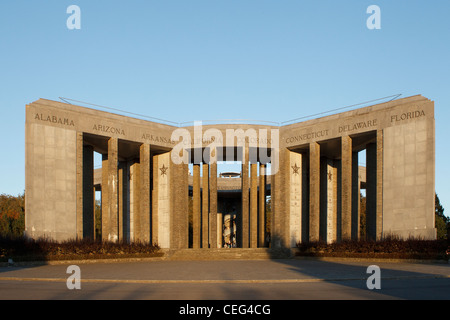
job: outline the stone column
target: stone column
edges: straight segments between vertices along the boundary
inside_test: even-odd
[[[129,219],[130,227],[130,242],[139,241],[140,228],[139,221],[140,199],[140,162],[135,162],[130,165],[130,215]]]
[[[76,231],[77,239],[83,239],[83,203],[84,199],[83,194],[84,193],[83,176],[84,171],[83,168],[84,153],[83,146],[83,133],[77,131],[76,142],[76,188],[77,192],[76,209]]]
[[[351,236],[352,240],[359,240],[360,238],[360,190],[359,169],[359,165],[358,152],[353,152],[352,155],[352,209]]]
[[[126,161],[120,161],[119,164],[118,174],[119,182],[119,209],[118,232],[118,237],[119,241],[128,241],[128,235],[127,233],[129,217],[129,174],[128,165]]]
[[[209,208],[209,165],[203,162],[202,167],[202,212],[201,216],[202,222],[201,221],[202,229],[202,248],[208,248],[209,246]]]
[[[126,202],[126,198],[124,198],[124,176],[126,171],[124,170],[124,166],[122,161],[119,161],[118,164],[118,234],[117,232],[118,237],[118,241],[121,242],[123,241],[123,227],[124,207],[124,199]]]
[[[289,152],[289,160],[288,162],[289,166],[288,170],[290,178],[290,190],[289,194],[290,200],[289,206],[290,214],[290,247],[296,247],[297,243],[301,242],[302,236],[302,222],[301,224],[302,213],[302,154],[294,152]]]
[[[193,248],[200,248],[201,244],[201,223],[200,190],[200,164],[194,164],[193,167]]]
[[[241,248],[249,248],[249,161],[248,163],[249,156],[249,152],[248,145],[246,145],[243,150],[242,169],[241,181],[242,197],[241,224],[240,236],[241,242]]]
[[[176,195],[170,193],[172,189],[171,185],[178,172],[174,168],[172,165],[170,151],[157,156],[158,158],[158,172],[154,173],[158,175],[158,183],[157,187],[158,191],[158,206],[157,210],[158,218],[158,237],[157,242],[160,247],[166,249],[171,247],[171,241],[173,238],[173,234],[172,229],[174,221],[173,220],[173,211],[178,208],[175,203],[180,200],[179,199],[175,200]],[[180,199],[184,196],[180,192]]]
[[[301,229],[301,241],[305,243],[309,241],[309,212],[310,208],[309,201],[309,189],[310,185],[309,164],[309,158],[306,153],[302,153],[302,177],[301,181],[302,187],[302,205],[301,222],[302,220]]]
[[[151,238],[152,244],[158,244],[159,234],[159,221],[158,210],[159,188],[159,183],[160,173],[158,157],[156,154],[152,158],[152,190],[151,194],[152,200],[152,204],[151,227]]]
[[[265,223],[266,203],[265,198],[266,184],[266,165],[261,163],[260,165],[259,186],[259,195],[258,228],[258,247],[265,247]]]
[[[270,191],[271,199],[271,218],[269,230],[268,247],[272,248],[276,247],[274,245],[273,237],[275,225],[274,217],[274,213],[276,209],[276,184],[275,173],[274,175],[272,171],[271,174],[270,178],[271,182],[271,187]],[[273,158],[271,164],[272,166],[273,164]]]
[[[217,214],[217,161],[213,160],[210,164],[210,182],[209,188],[210,204],[210,233],[211,231],[210,244],[211,248],[215,248],[218,247],[217,236],[216,236],[220,230],[217,224],[218,219]],[[220,232],[220,240],[222,236]],[[213,152],[216,154],[216,151]],[[222,228],[222,226],[219,227]]]
[[[336,241],[337,237],[337,170],[332,159],[322,158],[321,171],[322,171],[321,178],[321,239],[329,243]]]
[[[77,238],[80,239],[87,238],[94,239],[94,235],[95,229],[94,225],[95,195],[92,191],[94,183],[94,162],[93,153],[94,151],[92,146],[83,145],[83,133],[78,132],[77,135],[77,193]]]
[[[108,158],[108,154],[102,154],[102,180],[101,199],[102,233],[101,237],[102,241],[108,241],[109,227],[110,222],[109,219],[109,189],[108,184],[109,168],[108,170],[109,163]]]
[[[377,146],[377,166],[376,173],[377,177],[376,190],[377,197],[376,204],[376,218],[377,222],[376,227],[376,239],[379,240],[382,238],[383,226],[382,227],[383,215],[383,166],[384,168],[383,160],[384,138],[383,130],[377,130],[377,136],[376,140]],[[434,179],[434,174],[432,176]],[[434,164],[434,160],[432,163]]]
[[[319,241],[320,223],[320,145],[316,142],[311,142],[309,151],[310,165],[310,198],[309,227],[309,241],[312,242]]]
[[[151,239],[150,234],[151,199],[150,197],[151,195],[151,180],[150,182],[151,166],[150,144],[142,144],[140,147],[140,198],[139,196],[140,204],[139,218],[140,222],[140,240],[145,243],[150,243]]]
[[[118,192],[118,138],[110,138],[108,141],[108,185],[107,183],[108,191],[108,200],[109,204],[108,208],[109,210],[108,214],[109,222],[109,232],[107,235],[107,240],[115,242],[118,240],[118,217],[119,213]]]
[[[371,240],[380,240],[382,233],[382,165],[383,157],[382,159],[383,145],[383,133],[381,129],[377,131],[376,143],[371,143],[367,145],[366,156],[366,214],[366,237]]]
[[[170,192],[171,200],[171,243],[170,248],[175,249],[181,249],[188,248],[189,244],[189,204],[188,193],[189,186],[188,181],[189,173],[188,164],[184,163],[176,164],[172,162],[170,174],[171,180]]]
[[[271,179],[272,197],[272,206],[271,229],[270,239],[271,243],[271,248],[284,249],[290,247],[289,211],[289,189],[290,179],[289,175],[290,171],[286,171],[289,166],[289,151],[286,147],[281,149],[273,150],[271,152],[278,152],[277,156],[274,159],[272,156],[271,169],[276,168],[272,173]]]
[[[376,168],[376,143],[371,143],[367,145],[366,152],[366,238],[369,240],[376,240],[376,185],[377,181]]]
[[[222,213],[217,213],[216,217],[217,219],[217,238],[216,247],[220,248],[223,247],[223,220]]]
[[[342,231],[342,240],[351,240],[351,236],[352,204],[352,139],[348,136],[343,136],[341,139],[341,207],[341,219],[342,223],[341,227]]]
[[[331,165],[333,166],[329,166],[329,171],[328,176],[330,185],[328,189],[329,199],[328,229],[329,229],[327,240],[329,243],[337,241],[337,222],[338,202],[337,204],[338,197],[337,193],[338,185],[338,178],[337,169],[335,165]]]
[[[258,244],[258,238],[257,240],[258,230],[258,225],[257,227],[258,221],[258,194],[257,190],[258,186],[258,163],[250,163],[251,170],[250,175],[251,176],[250,180],[250,248],[257,248]]]

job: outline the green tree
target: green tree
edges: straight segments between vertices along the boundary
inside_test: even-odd
[[[25,194],[14,196],[3,194],[0,197],[0,236],[17,237],[22,236],[25,229]]]
[[[435,194],[435,227],[437,230],[437,238],[440,239],[446,239],[447,237],[448,230],[450,226],[450,219],[444,215],[444,209],[440,202],[439,198],[437,194]]]

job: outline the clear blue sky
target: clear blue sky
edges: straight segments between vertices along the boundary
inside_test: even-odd
[[[450,210],[449,166],[450,48],[450,0],[421,1],[337,0],[308,1],[240,0],[103,1],[57,0],[1,0],[0,5],[0,135],[2,143],[0,162],[0,193],[18,194],[24,191],[24,135],[25,105],[40,98],[57,100],[66,97],[174,121],[240,118],[274,121],[279,122],[399,93],[404,97],[421,93],[435,102],[436,132],[436,190],[448,214]],[[366,26],[367,6],[377,4],[381,10],[381,30],[369,30]],[[77,4],[81,10],[81,30],[69,30],[66,25],[68,5]]]

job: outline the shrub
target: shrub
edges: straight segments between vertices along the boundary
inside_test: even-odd
[[[448,244],[446,240],[433,240],[411,239],[404,240],[394,237],[388,237],[379,241],[345,241],[328,244],[323,242],[297,243],[298,255],[305,256],[325,257],[323,256],[335,257],[384,258],[399,259],[448,259],[449,258],[446,252],[449,248]]]
[[[61,242],[45,239],[34,240],[23,237],[0,237],[0,261],[7,261],[10,257],[15,261],[30,261],[34,260],[38,261],[55,260],[90,259],[115,258],[144,257],[154,256],[158,255],[159,246],[155,245],[151,245],[138,242],[129,244],[123,243],[104,242],[88,240],[70,240]]]

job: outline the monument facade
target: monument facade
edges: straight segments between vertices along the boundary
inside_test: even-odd
[[[299,242],[320,240],[330,242],[360,238],[360,195],[363,188],[367,201],[365,234],[368,239],[380,239],[390,235],[428,239],[436,239],[434,222],[435,168],[435,135],[434,102],[419,95],[293,124],[276,126],[241,124],[230,124],[182,126],[148,121],[59,102],[41,99],[26,106],[25,143],[26,171],[26,236],[33,238],[45,237],[59,241],[71,239],[95,238],[94,221],[95,193],[101,191],[101,241],[140,241],[171,249],[224,247],[226,239],[235,246],[244,248],[273,247],[294,247]],[[241,172],[230,176],[218,173],[218,161],[241,161]],[[102,154],[101,168],[94,168],[94,152]],[[365,167],[358,165],[365,155]],[[270,202],[270,220],[267,208]]]

